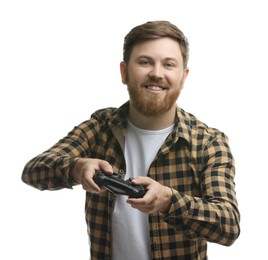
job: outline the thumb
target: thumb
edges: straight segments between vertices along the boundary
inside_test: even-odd
[[[139,176],[137,177],[133,179],[132,179],[131,183],[135,185],[140,185],[147,186],[151,184],[153,180],[152,179],[148,177]]]
[[[113,169],[111,165],[106,161],[102,160],[100,160],[99,164],[99,168],[106,173],[111,174],[113,173]]]

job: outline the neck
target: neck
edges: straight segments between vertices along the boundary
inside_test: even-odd
[[[168,127],[175,123],[176,108],[176,105],[174,106],[168,111],[160,115],[154,116],[148,116],[144,115],[139,112],[131,105],[130,104],[128,117],[132,124],[139,128],[147,130],[160,130]]]

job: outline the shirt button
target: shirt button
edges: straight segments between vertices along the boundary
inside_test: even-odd
[[[169,218],[166,220],[168,224],[173,225],[175,224],[175,218]]]
[[[115,195],[111,193],[109,197],[109,200],[112,201],[114,200],[115,196]]]

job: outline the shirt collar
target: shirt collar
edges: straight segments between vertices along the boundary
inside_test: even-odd
[[[191,121],[188,113],[187,113],[182,109],[179,107],[177,107],[177,112],[176,119],[175,123],[174,130],[178,135],[180,137],[184,139],[189,143],[191,143],[192,121],[191,123]]]
[[[189,114],[179,107],[177,107],[177,111],[176,116],[174,128],[172,132],[172,138],[175,143],[179,138],[183,138],[184,139],[189,143],[191,142],[191,128],[192,128],[190,119]],[[128,101],[118,108],[114,110],[109,121],[109,125],[111,128],[120,127],[124,133],[126,129],[127,124],[127,120],[129,105],[129,101]]]

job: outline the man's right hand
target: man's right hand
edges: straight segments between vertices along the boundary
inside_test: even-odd
[[[93,181],[93,177],[96,171],[100,170],[108,174],[113,174],[113,169],[111,165],[106,161],[98,159],[83,158],[79,158],[76,162],[71,171],[70,174],[74,181],[82,185],[83,189],[89,192],[99,193],[101,190],[99,186]]]

